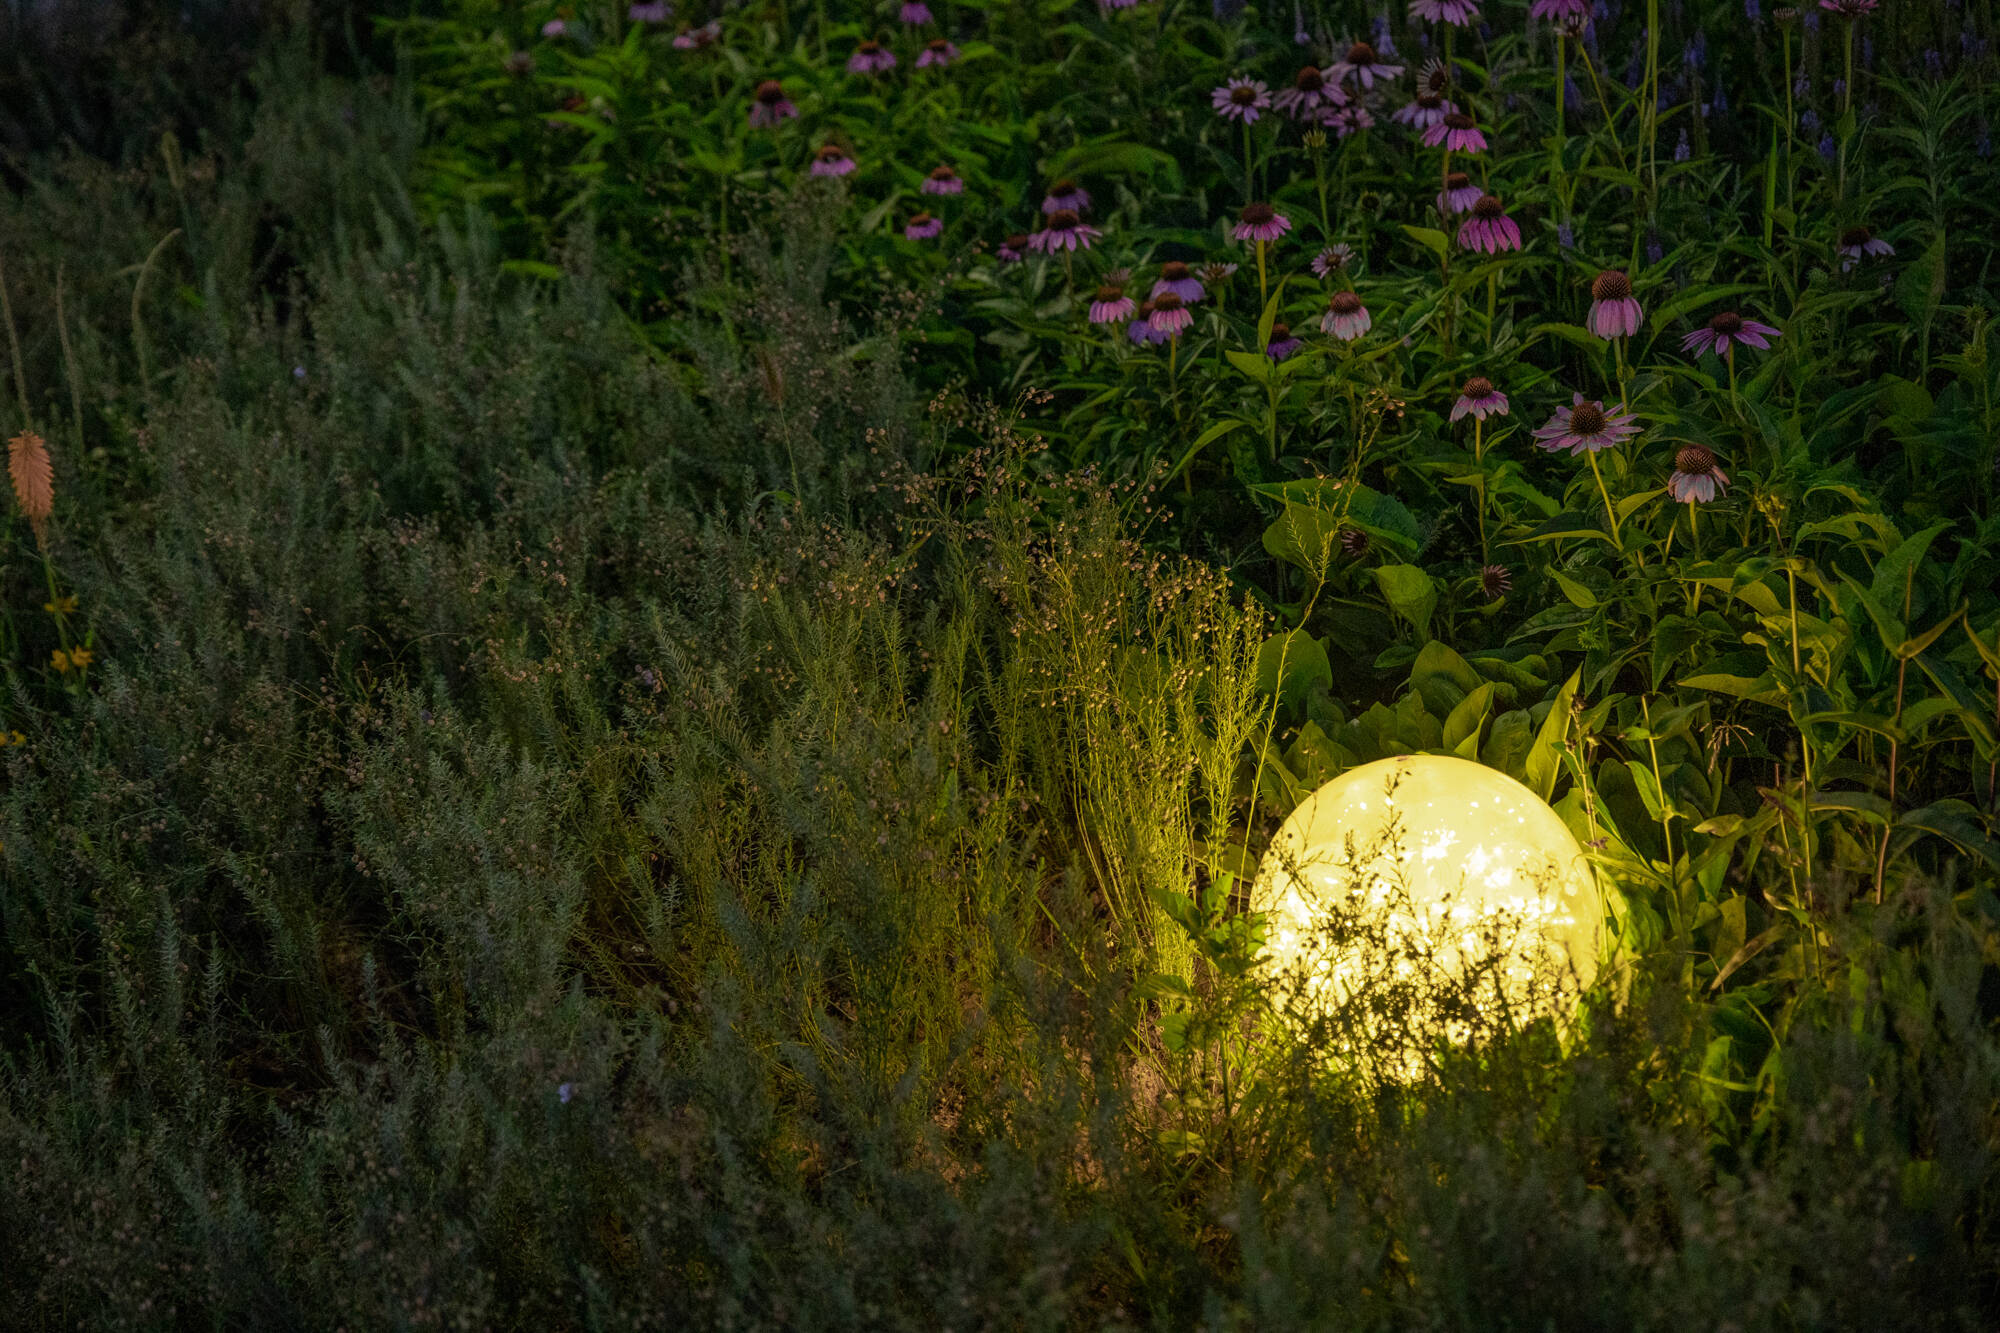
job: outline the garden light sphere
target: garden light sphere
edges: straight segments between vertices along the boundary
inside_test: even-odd
[[[1332,906],[1385,919],[1391,939],[1427,943],[1430,957],[1447,970],[1494,959],[1505,978],[1501,986],[1518,1018],[1546,1014],[1550,988],[1532,984],[1552,968],[1586,988],[1597,974],[1603,901],[1584,851],[1557,813],[1528,788],[1497,770],[1457,757],[1408,754],[1359,766],[1317,789],[1287,818],[1264,857],[1251,901],[1266,917],[1264,950],[1271,966],[1304,969],[1310,994],[1349,989],[1359,962],[1324,948],[1320,926]]]

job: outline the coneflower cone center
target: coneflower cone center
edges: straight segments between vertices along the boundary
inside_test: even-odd
[[[784,93],[781,83],[774,81],[766,81],[758,85],[755,95],[758,101],[767,104],[774,104],[784,99]]]
[[[1322,89],[1324,81],[1318,69],[1311,67],[1304,67],[1298,73],[1295,80],[1295,86],[1299,92],[1316,92]]]
[[[1589,436],[1598,434],[1606,428],[1607,420],[1606,415],[1600,406],[1593,404],[1581,404],[1573,408],[1570,420],[1570,428],[1573,433]]]
[[[1055,182],[1051,189],[1050,193],[1057,196],[1064,196],[1074,193],[1077,188],[1076,183],[1069,179],[1062,179]]]
[[[1105,285],[1098,288],[1096,294],[1096,300],[1103,302],[1113,302],[1123,297],[1123,289],[1115,285]]]
[[[1504,215],[1503,203],[1496,197],[1491,195],[1484,195],[1475,204],[1472,210],[1474,216],[1479,219],[1491,221]]]
[[[1440,95],[1426,91],[1418,94],[1416,101],[1419,106],[1425,109],[1434,109],[1441,105],[1443,100]]]
[[[1262,225],[1270,223],[1275,217],[1275,209],[1269,203],[1252,203],[1244,208],[1241,215],[1244,223],[1252,225]]]
[[[1469,174],[1461,172],[1451,172],[1446,176],[1445,187],[1448,191],[1456,191],[1468,188],[1470,184]]]
[[[1289,338],[1290,332],[1290,326],[1282,322],[1274,322],[1271,329],[1270,341],[1275,343]]]
[[[1473,128],[1475,123],[1471,117],[1461,112],[1454,112],[1446,115],[1443,122],[1447,127],[1457,130],[1469,130]]]
[[[1872,238],[1872,233],[1867,227],[1854,227],[1845,230],[1840,234],[1839,245],[1844,248],[1859,247],[1867,244]]]
[[[1178,261],[1170,261],[1163,265],[1161,276],[1164,281],[1183,281],[1189,277],[1189,269],[1186,263]]]
[[[932,219],[932,215],[927,211],[919,211],[910,218],[910,225],[920,225],[928,223]]]
[[[1018,250],[1024,248],[1030,239],[1026,233],[1014,233],[1009,235],[1004,243],[1007,248]]]
[[[941,53],[945,51],[949,48],[949,41],[941,38],[930,41],[927,45],[927,49],[936,53]]]
[[[822,161],[831,162],[843,159],[846,155],[844,150],[836,146],[829,145],[821,148],[816,156]]]
[[[1462,391],[1462,395],[1473,400],[1480,400],[1490,397],[1493,392],[1493,386],[1489,380],[1483,377],[1474,377],[1465,382]]]
[[[1606,271],[1598,275],[1594,280],[1592,286],[1592,299],[1603,301],[1614,301],[1629,298],[1632,293],[1630,281],[1625,273],[1618,271]]]
[[[1367,65],[1376,62],[1376,53],[1370,45],[1364,42],[1355,42],[1351,46],[1347,56],[1349,64],[1360,65]]]
[[[1726,335],[1733,335],[1741,332],[1743,325],[1742,317],[1734,312],[1725,312],[1715,316],[1710,322],[1710,327],[1714,332]]]
[[[1180,309],[1183,304],[1182,298],[1176,293],[1170,291],[1160,294],[1154,301],[1155,309],[1159,311],[1170,311]]]
[[[880,44],[872,40],[864,40],[858,44],[857,53],[864,55],[873,55],[881,50]]]
[[[957,178],[954,170],[948,166],[941,166],[934,169],[929,175],[932,180],[947,181]]]
[[[1350,315],[1362,309],[1364,304],[1355,293],[1343,291],[1334,295],[1331,299],[1329,308],[1335,315]]]
[[[1050,215],[1049,226],[1053,229],[1066,230],[1075,228],[1081,223],[1078,213],[1072,209],[1060,209]]]
[[[1676,469],[1683,474],[1699,476],[1711,473],[1715,469],[1716,459],[1712,452],[1703,445],[1688,445],[1678,451],[1675,458]]]
[[[1235,87],[1230,94],[1231,101],[1240,106],[1248,106],[1256,101],[1257,93],[1254,87],[1246,84]]]

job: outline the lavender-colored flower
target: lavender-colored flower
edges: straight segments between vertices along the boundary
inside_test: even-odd
[[[1820,0],[1820,8],[1843,18],[1852,19],[1874,12],[1877,8],[1878,0]]]
[[[1662,241],[1657,230],[1649,227],[1645,243],[1645,255],[1649,265],[1657,265],[1663,262],[1664,252]]]
[[[1508,400],[1486,377],[1474,377],[1467,380],[1449,415],[1450,421],[1457,421],[1469,415],[1482,422],[1490,416],[1511,414]]]
[[[1412,19],[1447,23],[1461,27],[1468,26],[1478,15],[1477,6],[1469,0],[1410,0],[1409,15]]]
[[[1201,282],[1192,276],[1188,264],[1177,261],[1163,263],[1161,275],[1152,288],[1150,295],[1156,299],[1168,292],[1174,293],[1183,304],[1194,304],[1204,299],[1205,292]]]
[[[910,26],[919,26],[933,22],[933,15],[927,4],[919,0],[909,0],[900,6],[899,17],[901,22]]]
[[[1529,15],[1530,19],[1567,20],[1583,21],[1589,17],[1589,7],[1586,0],[1534,0]]]
[[[959,57],[959,49],[947,39],[939,38],[930,41],[919,55],[916,62],[918,68],[938,67],[942,68],[955,62]]]
[[[564,1082],[558,1085],[557,1093],[560,1102],[566,1106],[571,1101],[576,1089],[576,1084],[569,1082]]]
[[[962,193],[964,189],[964,182],[949,165],[940,165],[930,172],[920,186],[920,192],[937,195],[954,195]]]
[[[1523,244],[1518,223],[1505,215],[1503,203],[1491,194],[1481,196],[1472,208],[1470,217],[1460,228],[1457,239],[1461,247],[1491,254],[1504,250],[1520,250]]]
[[[695,28],[683,28],[673,39],[672,44],[676,49],[687,50],[703,49],[714,44],[720,38],[720,22],[714,20]]]
[[[1560,452],[1566,449],[1574,456],[1619,444],[1637,431],[1632,414],[1608,413],[1600,401],[1587,400],[1578,392],[1571,407],[1558,408],[1548,423],[1532,433],[1540,447],[1551,452]]]
[[[1837,147],[1833,138],[1830,133],[1823,134],[1815,147],[1824,161],[1833,162],[1837,155]]]
[[[564,20],[560,18],[552,18],[543,24],[540,30],[541,34],[544,38],[553,39],[564,35],[566,28]]]
[[[1690,444],[1680,449],[1675,456],[1675,470],[1668,480],[1667,488],[1674,501],[1690,503],[1710,502],[1727,489],[1728,477],[1718,466],[1713,452],[1700,444]]]
[[[1044,214],[1052,215],[1064,209],[1079,213],[1089,208],[1091,204],[1091,196],[1075,180],[1061,179],[1052,184],[1040,207]]]
[[[1457,112],[1458,108],[1454,102],[1435,93],[1420,91],[1412,101],[1393,114],[1395,121],[1419,130],[1426,130],[1441,122],[1445,116]]]
[[[897,62],[894,54],[877,41],[865,40],[860,42],[846,63],[847,71],[854,74],[871,75],[884,72],[894,67]]]
[[[834,144],[826,144],[816,151],[809,173],[817,177],[841,177],[856,170],[856,163],[844,148]]]
[[[1374,116],[1367,106],[1359,102],[1352,102],[1347,106],[1322,110],[1322,124],[1334,130],[1337,139],[1344,139],[1354,133],[1371,128],[1375,125]]]
[[[1172,291],[1157,292],[1152,300],[1153,312],[1149,320],[1155,331],[1169,337],[1177,337],[1192,325],[1193,317],[1178,294]]]
[[[1089,321],[1094,324],[1114,323],[1124,319],[1133,314],[1137,304],[1125,293],[1122,284],[1108,283],[1099,287],[1088,311]]]
[[[1495,601],[1512,589],[1511,573],[1503,566],[1490,564],[1483,567],[1481,573],[1481,588],[1488,601]]]
[[[1562,221],[1557,228],[1557,238],[1559,247],[1566,250],[1574,248],[1575,240],[1573,226],[1569,221]]]
[[[1234,77],[1224,85],[1213,90],[1211,99],[1214,110],[1223,117],[1237,119],[1247,124],[1255,122],[1272,104],[1267,85],[1260,81]]]
[[[664,23],[670,16],[672,7],[664,0],[641,0],[641,2],[630,4],[628,10],[628,20],[635,23]]]
[[[295,381],[302,382],[306,377],[307,373],[303,365],[295,365],[293,373]]]
[[[1364,335],[1372,325],[1372,319],[1361,298],[1353,291],[1341,291],[1333,296],[1320,322],[1322,330],[1344,341],[1353,341]]]
[[[1149,300],[1140,305],[1134,317],[1127,326],[1127,335],[1133,343],[1140,346],[1155,345],[1168,341],[1168,335],[1154,327],[1151,321],[1155,310],[1155,303]]]
[[[1103,234],[1099,230],[1082,223],[1076,211],[1072,209],[1060,209],[1049,215],[1045,227],[1031,236],[1028,243],[1030,248],[1042,253],[1088,249],[1093,241]]]
[[[749,115],[749,123],[752,128],[778,125],[781,120],[797,117],[799,113],[795,105],[785,97],[781,82],[774,80],[766,80],[757,85]]]
[[[1266,348],[1267,355],[1274,362],[1282,362],[1294,353],[1301,344],[1300,340],[1291,336],[1290,326],[1283,322],[1274,322],[1271,327],[1270,340]]]
[[[912,240],[926,240],[933,239],[940,235],[943,227],[943,220],[926,211],[919,211],[910,218],[906,224],[904,231],[906,238]]]
[[[1239,222],[1233,230],[1233,238],[1239,241],[1251,241],[1274,242],[1291,229],[1289,218],[1276,212],[1270,204],[1256,201],[1242,208]]]
[[[1337,84],[1352,81],[1365,92],[1379,83],[1401,76],[1404,66],[1384,63],[1368,42],[1355,41],[1350,46],[1344,58],[1325,71],[1325,75]]]
[[[1586,319],[1586,326],[1590,332],[1602,338],[1630,337],[1638,333],[1642,320],[1642,309],[1633,294],[1630,278],[1623,271],[1609,270],[1597,275],[1591,286],[1592,303]]]
[[[1483,194],[1482,190],[1471,182],[1468,174],[1461,172],[1451,172],[1445,177],[1444,188],[1436,198],[1440,213],[1448,217],[1470,211]]]
[[[996,250],[996,257],[1003,263],[1017,263],[1023,261],[1028,250],[1032,248],[1030,236],[1026,233],[1012,233],[1001,242]]]
[[[1336,271],[1346,271],[1355,254],[1351,246],[1343,242],[1336,242],[1322,249],[1311,262],[1311,270],[1317,277],[1326,278]]]
[[[1840,234],[1837,252],[1842,258],[1842,271],[1852,270],[1864,257],[1876,257],[1894,255],[1893,247],[1887,242],[1877,237],[1866,226],[1856,226],[1845,230]]]
[[[1421,141],[1427,147],[1445,147],[1448,151],[1475,154],[1486,150],[1487,142],[1471,117],[1463,112],[1452,112],[1424,132]]]
[[[1312,66],[1305,66],[1298,71],[1292,88],[1283,90],[1273,96],[1271,105],[1296,120],[1317,120],[1321,108],[1344,105],[1349,98],[1335,81],[1328,79],[1322,71]]]
[[[1691,156],[1691,148],[1687,128],[1681,128],[1673,155],[1673,161],[1677,163],[1687,162]]]
[[[1724,312],[1714,316],[1706,327],[1698,329],[1684,337],[1682,344],[1684,352],[1698,354],[1711,351],[1719,355],[1729,353],[1735,343],[1761,350],[1769,350],[1769,339],[1780,336],[1780,331],[1772,326],[1745,319],[1735,312]]]
[[[1762,14],[1759,0],[1744,0],[1745,19],[1752,23],[1761,22]]]

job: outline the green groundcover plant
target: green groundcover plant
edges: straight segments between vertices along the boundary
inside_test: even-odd
[[[1107,4],[439,6],[396,19],[393,77],[337,81],[302,36],[274,43],[232,118],[111,165],[74,153],[12,159],[0,225],[10,490],[0,577],[0,1165],[0,1324],[35,1327],[1991,1328],[1997,1313],[2000,537],[1994,530],[1989,8],[1418,4],[1405,9]],[[1550,799],[1598,863],[1620,966],[1568,1022],[1513,1022],[1337,905],[1321,926],[1373,969],[1342,1004],[1310,1006],[1262,963],[1244,886],[1276,825],[1312,788],[1358,762],[1424,750],[1477,759]]]

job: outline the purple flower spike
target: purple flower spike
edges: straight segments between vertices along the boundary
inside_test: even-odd
[[[1102,234],[1098,229],[1082,224],[1075,210],[1063,209],[1051,214],[1044,229],[1033,234],[1028,243],[1030,248],[1042,253],[1052,253],[1059,250],[1066,251],[1085,250]]]
[[[1212,91],[1212,107],[1221,117],[1237,119],[1247,124],[1256,122],[1263,113],[1271,108],[1272,103],[1268,88],[1263,82],[1248,79],[1236,78]]]
[[[928,6],[920,0],[910,0],[900,6],[899,20],[906,25],[918,26],[933,22],[933,16]]]
[[[964,189],[964,182],[949,165],[940,165],[929,173],[920,186],[920,191],[927,194],[942,195],[954,195],[962,193]]]
[[[1202,301],[1206,294],[1202,283],[1193,276],[1187,264],[1179,261],[1171,261],[1163,264],[1161,275],[1152,288],[1150,295],[1156,299],[1166,293],[1172,292],[1182,303],[1191,305]]]
[[[1487,142],[1471,117],[1463,112],[1454,112],[1446,115],[1423,134],[1421,142],[1428,147],[1444,147],[1449,151],[1475,154],[1486,150]]]
[[[1409,9],[1410,18],[1432,22],[1442,22],[1461,27],[1468,26],[1478,15],[1478,7],[1469,0],[1412,0]]]
[[[1717,465],[1714,453],[1703,445],[1687,445],[1676,453],[1674,473],[1669,478],[1667,488],[1674,500],[1691,504],[1710,502],[1727,489],[1728,477]]]
[[[1291,226],[1288,218],[1276,212],[1269,203],[1257,202],[1245,206],[1241,212],[1241,220],[1233,231],[1234,240],[1243,241],[1274,242],[1288,231]]]
[[[845,66],[849,73],[871,75],[884,72],[894,67],[897,62],[894,54],[876,41],[864,40],[858,44]]]
[[[1316,119],[1322,108],[1343,106],[1348,100],[1346,93],[1320,70],[1310,65],[1299,69],[1292,88],[1281,91],[1272,97],[1272,106],[1296,120]]]
[[[1271,329],[1270,341],[1265,351],[1273,362],[1282,362],[1294,353],[1300,345],[1300,340],[1291,336],[1290,326],[1282,322],[1274,322]]]
[[[1093,324],[1115,323],[1129,317],[1136,310],[1136,303],[1125,294],[1121,284],[1107,284],[1099,287],[1093,300],[1088,309],[1088,319]]]
[[[757,85],[749,115],[749,123],[752,128],[774,126],[786,118],[797,118],[799,113],[795,105],[786,98],[781,84],[775,80],[767,80]]]
[[[1521,250],[1522,240],[1518,225],[1506,215],[1501,201],[1493,195],[1484,195],[1474,204],[1470,217],[1460,228],[1457,240],[1462,247],[1491,254],[1504,250]]]
[[[912,240],[930,240],[940,235],[943,227],[942,220],[927,212],[920,211],[912,216],[906,224],[904,231],[906,238]]]
[[[1333,296],[1320,322],[1322,330],[1344,341],[1353,341],[1364,335],[1372,325],[1372,319],[1360,297],[1352,291],[1342,291]]]
[[[1864,257],[1880,257],[1894,255],[1893,247],[1887,242],[1877,237],[1866,226],[1856,226],[1843,231],[1839,238],[1837,252],[1842,258],[1842,271],[1852,270]]]
[[[1634,297],[1629,277],[1621,271],[1604,271],[1593,280],[1591,291],[1593,302],[1587,315],[1586,326],[1590,332],[1604,339],[1635,336],[1639,330],[1642,318],[1641,307]]]
[[[955,62],[959,57],[959,49],[947,39],[939,38],[929,42],[919,55],[916,63],[918,68],[938,67],[942,68]]]
[[[1358,41],[1352,43],[1345,57],[1327,70],[1325,75],[1336,83],[1353,82],[1364,91],[1370,90],[1379,82],[1386,82],[1401,75],[1405,67],[1383,62],[1369,43]]]
[[[1780,336],[1780,331],[1772,326],[1745,319],[1735,312],[1723,312],[1713,317],[1706,327],[1695,330],[1683,339],[1683,352],[1698,354],[1711,351],[1719,355],[1726,355],[1735,343],[1761,350],[1769,350],[1769,339]]]
[[[1457,421],[1468,415],[1482,422],[1489,416],[1510,414],[1508,399],[1484,377],[1474,377],[1465,382],[1460,396],[1451,410],[1449,420]]]
[[[857,165],[844,148],[832,143],[821,147],[816,153],[809,174],[818,177],[839,177],[853,172]]]
[[[1558,408],[1548,423],[1532,433],[1541,448],[1555,453],[1567,450],[1576,457],[1621,443],[1637,431],[1632,414],[1609,414],[1601,402],[1586,399],[1578,392],[1571,407]]]
[[[1445,188],[1437,197],[1439,212],[1447,217],[1469,212],[1483,195],[1484,191],[1471,183],[1468,174],[1461,172],[1450,172],[1445,179]]]
[[[558,1085],[557,1091],[560,1102],[565,1105],[571,1101],[576,1089],[576,1084],[569,1082],[564,1082]]]
[[[1091,195],[1073,180],[1060,179],[1051,186],[1041,205],[1042,212],[1048,216],[1064,210],[1080,213],[1091,206]]]

